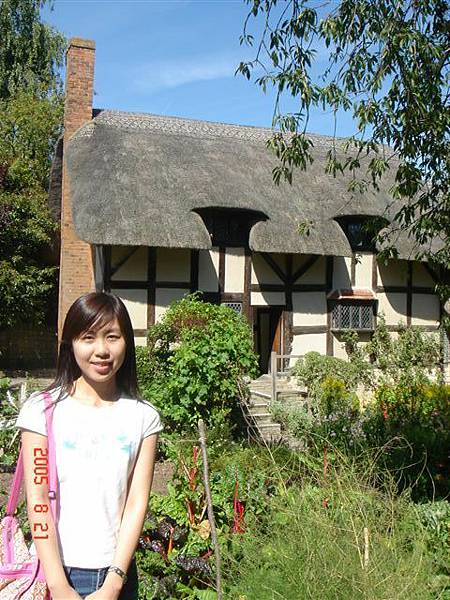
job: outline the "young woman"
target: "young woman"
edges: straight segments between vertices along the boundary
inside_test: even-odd
[[[56,529],[50,510],[47,484],[35,485],[34,480],[34,456],[47,451],[47,438],[44,397],[42,393],[33,394],[22,406],[15,425],[21,429],[24,464],[24,477],[29,521],[34,540],[30,550],[41,560],[52,600],[138,600],[138,581],[134,555],[144,522],[152,480],[158,431],[162,430],[159,414],[151,404],[138,398],[133,331],[130,319],[123,302],[115,295],[104,293],[90,293],[77,299],[67,313],[62,333],[55,381],[45,390],[50,393],[54,402],[53,425],[60,504],[59,521]],[[32,507],[48,504],[47,512],[36,512]],[[38,538],[44,530],[49,538]]]

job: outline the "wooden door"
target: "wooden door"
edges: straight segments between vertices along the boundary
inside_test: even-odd
[[[270,355],[273,350],[281,355],[283,347],[283,332],[282,323],[283,307],[279,306],[267,306],[263,307],[253,307],[254,320],[254,346],[255,350],[259,355],[259,364],[261,373],[268,373],[270,364]]]

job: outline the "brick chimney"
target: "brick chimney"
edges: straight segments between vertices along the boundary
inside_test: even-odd
[[[73,301],[81,295],[91,291],[95,291],[94,261],[93,248],[87,243],[78,238],[75,232],[72,217],[70,191],[65,162],[63,159],[62,186],[61,224],[61,245],[59,291],[58,330],[58,342],[61,338],[62,328],[66,314]],[[69,42],[66,58],[66,81],[64,123],[64,148],[74,132],[84,124],[92,119],[93,88],[95,51],[95,41],[73,38]]]

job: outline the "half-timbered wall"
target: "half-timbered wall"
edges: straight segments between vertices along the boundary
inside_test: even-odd
[[[426,266],[412,261],[390,260],[387,265],[379,263],[371,252],[362,252],[350,257],[334,257],[253,253],[241,248],[216,247],[210,250],[198,250],[115,246],[106,249],[104,278],[105,286],[123,299],[130,313],[137,344],[145,344],[148,327],[161,318],[170,303],[195,290],[202,290],[208,299],[215,302],[242,303],[242,312],[253,324],[255,310],[265,307],[281,307],[283,323],[283,351],[297,355],[313,350],[342,357],[346,356],[340,332],[332,329],[330,302],[326,298],[335,290],[363,289],[372,291],[377,304],[376,314],[384,314],[388,326],[394,335],[400,323],[421,326],[426,332],[438,329],[440,321],[440,302],[433,292],[434,278]],[[370,340],[370,333],[360,333],[361,342]]]

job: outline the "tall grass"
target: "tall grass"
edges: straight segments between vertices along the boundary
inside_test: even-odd
[[[291,478],[298,481],[288,489],[280,483],[281,492],[270,499],[265,513],[252,523],[245,535],[234,537],[225,560],[227,587],[226,597],[231,600],[338,600],[392,600],[396,599],[421,600],[450,598],[449,580],[438,576],[432,554],[427,546],[427,533],[422,525],[417,510],[406,493],[398,497],[395,485],[385,474],[381,489],[375,464],[369,460],[352,460],[334,451],[332,463],[325,468],[319,461],[313,462],[310,455],[294,467],[301,473],[300,482],[293,472]],[[274,462],[274,473],[284,480],[283,467]]]

